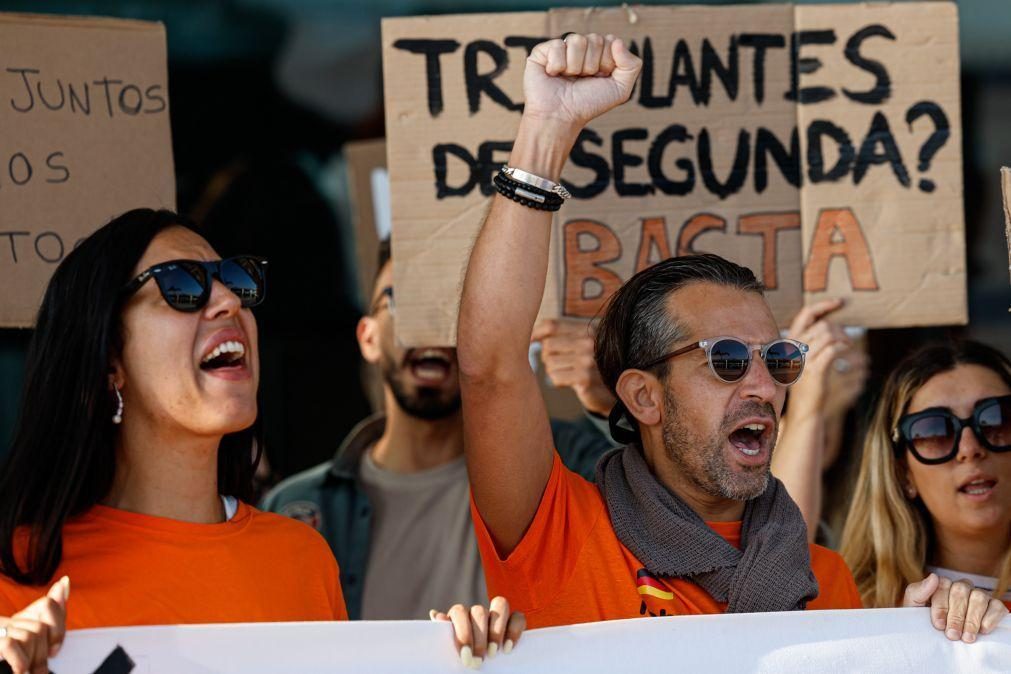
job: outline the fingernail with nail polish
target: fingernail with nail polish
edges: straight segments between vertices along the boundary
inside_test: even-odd
[[[471,662],[470,669],[475,670],[479,670],[483,662],[483,659],[479,657],[474,657]]]
[[[470,668],[473,661],[473,654],[471,646],[463,646],[460,651],[460,656],[461,662],[464,667]]]
[[[488,647],[487,657],[490,659],[495,657],[497,653],[498,649],[498,643],[492,642]]]
[[[507,639],[504,644],[503,648],[503,652],[507,654],[511,652],[514,646],[514,642],[510,639]]]

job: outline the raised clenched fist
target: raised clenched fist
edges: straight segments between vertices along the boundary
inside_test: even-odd
[[[642,65],[642,60],[630,52],[623,41],[612,36],[570,34],[565,40],[555,39],[536,45],[528,58],[524,76],[525,116],[554,121],[580,128],[593,119],[626,101],[630,96]]]

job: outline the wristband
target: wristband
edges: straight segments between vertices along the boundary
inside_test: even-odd
[[[554,212],[560,209],[564,201],[558,195],[551,193],[547,193],[509,178],[504,174],[500,172],[495,177],[493,181],[496,188],[501,195],[517,203],[534,209]]]
[[[504,164],[500,172],[513,180],[527,186],[536,188],[545,192],[556,194],[563,199],[569,199],[573,196],[565,187],[559,184],[528,172]]]

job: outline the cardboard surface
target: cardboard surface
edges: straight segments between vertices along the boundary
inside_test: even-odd
[[[1011,169],[1002,166],[1001,171],[1001,184],[1003,207],[1005,218],[1006,237],[1008,245],[1009,261],[1009,272],[1011,272]]]
[[[506,157],[518,124],[525,37],[580,32],[612,33],[631,41],[646,63],[630,102],[589,123],[562,176],[575,196],[555,217],[551,269],[542,315],[590,318],[614,289],[638,269],[670,255],[691,251],[719,253],[753,269],[771,289],[767,298],[784,326],[801,305],[829,295],[850,299],[839,320],[872,328],[961,323],[967,321],[958,75],[957,9],[949,2],[832,5],[690,6],[552,10],[548,12],[388,19],[383,22],[384,65],[397,277],[412,283],[398,298],[398,334],[405,343],[453,343],[461,279],[469,252],[486,210],[492,175]]]
[[[142,21],[0,14],[0,129],[0,264],[0,327],[31,327],[46,285],[56,265],[87,235],[124,211],[139,207],[175,209],[175,184],[170,132],[165,32],[161,24]]]
[[[368,308],[377,271],[377,259],[380,237],[377,222],[377,210],[382,214],[383,206],[377,203],[376,184],[382,180],[379,174],[386,174],[386,143],[384,138],[351,142],[344,145],[343,150],[346,159],[353,223],[355,234],[355,246],[362,306]]]

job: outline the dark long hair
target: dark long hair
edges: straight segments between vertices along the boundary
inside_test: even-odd
[[[189,221],[167,210],[134,209],[116,218],[81,242],[58,266],[47,287],[27,354],[21,406],[11,450],[0,472],[0,572],[22,584],[40,585],[51,581],[62,558],[62,527],[67,518],[84,512],[104,498],[111,488],[116,469],[114,446],[115,428],[111,421],[116,408],[109,386],[110,362],[123,350],[121,315],[124,299],[122,290],[156,234],[174,225],[194,229]],[[219,446],[218,481],[220,492],[248,500],[258,454],[257,425],[224,438]],[[29,540],[25,555],[15,553],[15,532],[20,527],[28,528]]]

